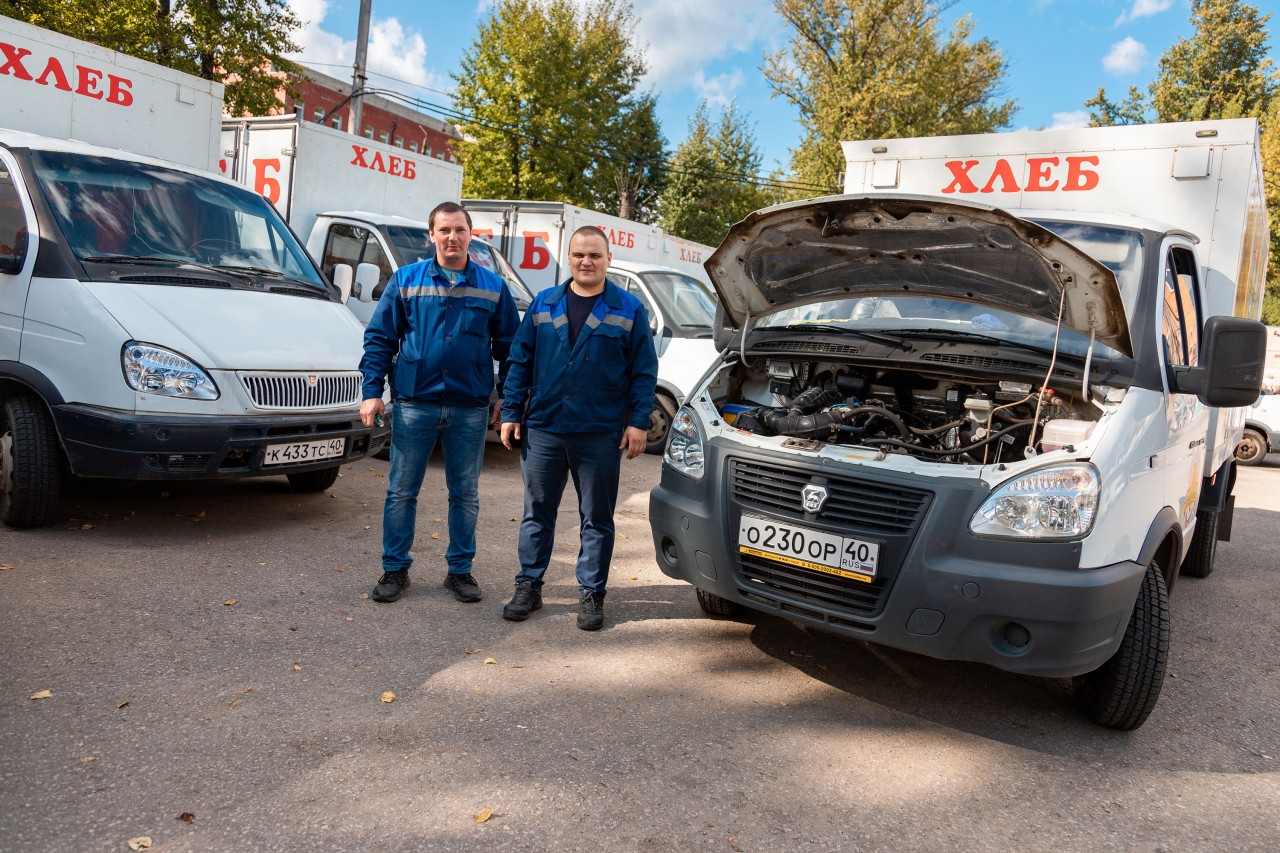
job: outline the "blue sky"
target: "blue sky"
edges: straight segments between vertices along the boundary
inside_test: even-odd
[[[1081,126],[1088,121],[1083,103],[1104,86],[1114,101],[1125,95],[1130,85],[1145,87],[1154,77],[1159,56],[1179,38],[1190,37],[1190,0],[958,0],[945,14],[948,23],[966,14],[974,21],[973,36],[989,38],[1003,51],[1009,65],[1004,94],[1019,106],[1010,129]],[[760,70],[763,54],[785,46],[786,33],[769,0],[635,0],[637,45],[643,46],[650,70],[644,84],[656,91],[663,131],[672,148],[686,136],[689,118],[705,98],[714,111],[735,100],[753,123],[766,170],[785,165],[801,134],[795,109],[771,94]],[[372,85],[389,88],[445,105],[459,57],[472,42],[491,5],[485,0],[445,3],[424,0],[374,0],[369,63]],[[349,79],[360,0],[287,0],[306,25],[299,38],[302,62],[340,79]],[[1280,11],[1280,0],[1253,0],[1263,14]],[[1280,56],[1274,36],[1269,40],[1273,60]],[[1274,16],[1269,28],[1274,34],[1280,15]]]

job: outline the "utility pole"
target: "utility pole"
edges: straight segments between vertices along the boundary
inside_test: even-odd
[[[355,60],[352,81],[352,91],[349,132],[355,135],[362,135],[362,97],[367,77],[366,72],[371,6],[371,0],[361,0],[360,7]]]

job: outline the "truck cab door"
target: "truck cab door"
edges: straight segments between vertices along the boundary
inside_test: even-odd
[[[0,361],[18,361],[24,312],[36,247],[33,211],[21,192],[15,165],[0,152]]]
[[[390,255],[382,244],[376,231],[350,223],[335,222],[330,225],[325,238],[321,262],[322,271],[332,280],[335,267],[340,264],[349,265],[354,272],[363,263],[370,263],[379,267],[379,276],[371,296],[366,300],[359,291],[354,291],[347,303],[348,307],[363,323],[368,323],[374,308],[394,270],[390,260]]]
[[[1160,455],[1160,466],[1164,473],[1166,500],[1177,512],[1185,532],[1194,524],[1204,474],[1205,444],[1209,421],[1209,410],[1192,394],[1174,392],[1171,368],[1198,365],[1202,310],[1199,303],[1198,271],[1194,254],[1188,247],[1175,244],[1167,246],[1163,256],[1161,274],[1161,347],[1166,379],[1166,422],[1168,426],[1168,438]]]

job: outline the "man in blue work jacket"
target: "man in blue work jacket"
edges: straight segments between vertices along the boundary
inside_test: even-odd
[[[541,590],[553,547],[557,511],[569,474],[578,493],[581,527],[576,573],[579,589],[578,628],[597,631],[604,623],[603,602],[615,538],[614,513],[618,490],[621,451],[631,460],[644,451],[656,386],[657,358],[646,313],[639,300],[605,278],[611,256],[606,235],[598,228],[586,226],[571,235],[569,257],[570,280],[535,296],[513,341],[502,409],[501,439],[511,449],[513,439],[522,440],[521,454],[526,503],[518,543],[519,568],[514,596],[503,612],[504,618],[520,622],[542,606]]]
[[[361,417],[367,426],[382,416],[384,379],[390,371],[394,409],[389,483],[384,507],[382,576],[371,596],[377,602],[395,602],[409,586],[410,549],[414,539],[417,499],[429,459],[438,440],[442,447],[448,493],[448,543],[444,586],[462,602],[479,602],[482,593],[471,572],[476,551],[475,532],[479,509],[478,479],[483,460],[490,397],[494,387],[493,360],[499,361],[499,386],[505,374],[508,353],[519,319],[515,303],[499,276],[468,260],[472,221],[465,208],[448,201],[433,208],[428,223],[436,257],[399,268],[388,283],[366,329],[360,369],[363,375]]]

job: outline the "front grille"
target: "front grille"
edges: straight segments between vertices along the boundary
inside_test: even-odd
[[[162,275],[134,275],[132,276],[120,276],[119,280],[124,282],[148,284],[172,284],[196,287],[230,288],[231,284],[225,281],[214,279],[186,276]]]
[[[208,455],[197,455],[188,454],[184,455],[169,455],[166,460],[166,470],[177,472],[204,472],[208,467],[212,457]]]
[[[870,480],[845,477],[816,477],[804,470],[735,459],[730,464],[730,486],[733,499],[744,505],[758,507],[802,522],[809,518],[803,509],[801,493],[805,485],[821,481],[830,495],[817,518],[834,524],[857,527],[864,533],[886,535],[907,533],[914,528],[930,498],[929,492],[904,488]]]
[[[800,352],[814,354],[839,355],[855,355],[860,352],[860,348],[854,345],[815,341],[789,340],[765,342],[758,347],[759,350]]]
[[[742,553],[738,576],[746,583],[748,591],[771,600],[781,609],[788,609],[773,593],[780,593],[789,599],[800,599],[822,607],[865,616],[873,616],[879,612],[888,584],[882,577],[869,582],[853,580],[776,562]]]
[[[361,399],[361,374],[355,370],[350,372],[311,374],[287,373],[239,373],[242,384],[254,405],[259,408],[305,410],[342,408],[357,405]]]

